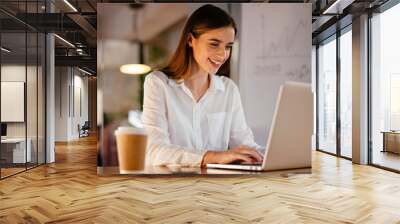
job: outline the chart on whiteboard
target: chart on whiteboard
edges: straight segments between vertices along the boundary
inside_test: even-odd
[[[258,7],[250,6],[255,8],[248,10],[253,14],[246,22],[250,24],[244,27],[243,33],[249,40],[245,51],[251,52],[251,63],[253,66],[249,67],[248,70],[252,76],[268,76],[274,79],[281,78],[287,80],[292,80],[309,82],[311,77],[311,65],[309,60],[311,53],[310,33],[306,33],[311,29],[311,24],[306,16],[301,16],[297,13],[299,9],[293,8],[293,17],[287,14],[291,9],[286,6],[285,13],[280,12],[281,10],[271,5]]]
[[[254,134],[256,142],[262,145],[266,144],[266,137],[268,135],[280,86],[286,81],[294,81],[311,83],[311,63],[312,41],[312,33],[311,28],[312,14],[311,4],[281,3],[251,3],[242,5],[240,29],[240,51],[239,86],[245,112],[247,117],[247,121]]]

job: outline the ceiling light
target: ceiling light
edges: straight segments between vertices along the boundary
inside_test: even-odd
[[[68,45],[74,48],[75,48],[75,45],[74,45],[70,42],[60,36],[56,34],[53,35]]]
[[[69,2],[67,1],[69,0],[64,0],[64,4],[65,2],[74,12],[78,12],[78,10]]]
[[[1,51],[3,51],[7,53],[10,53],[12,51],[4,47],[1,47],[1,49],[0,47]]]
[[[143,64],[125,64],[127,65],[123,65],[120,67],[120,71],[125,74],[138,75],[146,74],[147,73],[151,71],[151,67],[147,65]]]

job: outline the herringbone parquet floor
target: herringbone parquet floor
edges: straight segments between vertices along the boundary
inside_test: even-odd
[[[223,177],[98,177],[96,171],[96,142],[94,138],[86,138],[81,141],[57,145],[55,164],[40,167],[0,181],[0,223],[210,223],[372,223],[400,223],[400,175],[372,167],[355,165],[348,161],[318,152],[313,153],[313,174],[267,177],[261,176]]]

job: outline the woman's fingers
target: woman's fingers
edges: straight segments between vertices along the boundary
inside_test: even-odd
[[[248,155],[236,152],[234,152],[233,156],[233,160],[231,162],[238,160],[241,160],[247,162],[252,162],[252,158],[249,156]]]
[[[260,162],[263,160],[263,156],[256,150],[255,149],[244,146],[240,146],[240,147],[234,149],[234,151],[244,154],[250,155],[252,157],[257,161]]]
[[[260,162],[259,157],[256,156],[259,155],[255,152],[249,152],[252,150],[240,150],[238,148],[234,149],[222,152],[211,151],[207,151],[207,152],[204,156],[202,161],[202,165],[204,165],[210,163],[215,163],[228,164],[238,160],[250,163],[255,162]]]

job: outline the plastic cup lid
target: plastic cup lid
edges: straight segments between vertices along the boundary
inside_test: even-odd
[[[120,134],[124,133],[127,134],[131,134],[146,135],[146,132],[144,128],[140,128],[125,126],[120,126],[116,131],[115,129],[115,134]]]

